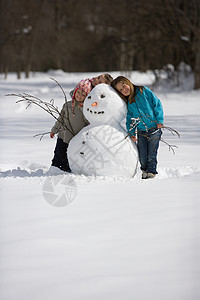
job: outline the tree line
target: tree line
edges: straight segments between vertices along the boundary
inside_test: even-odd
[[[176,70],[182,61],[190,66],[195,76],[195,89],[200,88],[200,0],[125,0],[121,1],[115,0],[32,0],[0,0],[0,72],[6,74],[10,71],[16,71],[19,78],[23,70],[28,78],[30,71],[46,71],[50,69],[61,69],[67,72],[86,72],[125,71],[138,70],[142,71],[159,69],[168,64],[172,64]]]

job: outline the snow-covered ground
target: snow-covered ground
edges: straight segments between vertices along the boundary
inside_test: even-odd
[[[158,176],[152,180],[141,180],[139,171],[135,178],[129,179],[121,177],[89,177],[72,175],[44,176],[50,165],[56,140],[46,135],[41,141],[32,135],[50,131],[55,120],[45,112],[36,107],[30,107],[26,110],[24,104],[16,104],[17,98],[3,96],[9,93],[28,93],[48,101],[53,98],[59,109],[63,106],[64,99],[61,91],[49,77],[55,78],[62,86],[67,94],[81,78],[91,77],[98,74],[65,73],[61,71],[32,74],[30,79],[17,80],[15,74],[9,74],[7,81],[0,78],[0,94],[1,138],[0,162],[1,166],[0,191],[1,200],[0,209],[1,228],[0,237],[0,300],[42,300],[47,299],[94,300],[200,300],[200,252],[199,225],[200,199],[199,195],[200,169],[200,91],[192,91],[188,89],[169,89],[162,85],[153,90],[163,103],[165,114],[165,125],[176,129],[181,135],[180,139],[164,129],[163,138],[167,143],[177,145],[175,156],[165,143],[160,144],[159,155]],[[145,74],[136,72],[131,74],[132,81],[137,84],[152,85],[153,76],[150,72]],[[51,196],[67,194],[72,203],[59,207],[49,204]],[[121,74],[112,72],[113,78]]]

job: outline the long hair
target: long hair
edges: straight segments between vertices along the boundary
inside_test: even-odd
[[[144,87],[143,86],[139,86],[135,85],[127,78],[123,76],[119,76],[111,82],[111,87],[113,87],[122,99],[127,103],[129,102],[130,104],[134,102],[136,102],[135,97],[138,90],[139,88],[141,93],[142,93]],[[124,96],[121,92],[116,89],[116,85],[120,82],[121,82],[128,85],[130,88],[130,95],[128,96]]]

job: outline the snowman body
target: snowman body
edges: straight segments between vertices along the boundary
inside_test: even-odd
[[[137,148],[134,142],[128,137],[126,139],[127,133],[120,124],[126,117],[127,111],[126,104],[113,89],[113,88],[105,84],[99,84],[90,92],[84,102],[83,112],[85,117],[91,124],[85,127],[70,141],[67,153],[70,167],[74,174],[83,174],[87,176],[91,175],[104,176],[111,176],[115,175],[127,177],[133,177],[137,171],[138,155]]]

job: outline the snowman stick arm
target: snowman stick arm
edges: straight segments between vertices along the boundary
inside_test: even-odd
[[[70,130],[63,122],[61,118],[61,114],[58,109],[58,108],[54,106],[53,100],[54,99],[50,100],[50,103],[46,102],[35,96],[29,94],[23,93],[21,93],[17,94],[13,93],[11,94],[7,94],[4,96],[15,96],[21,98],[15,102],[18,103],[24,102],[27,103],[26,109],[27,109],[33,104],[37,106],[41,109],[45,111],[53,117],[59,124],[64,126],[66,130],[70,131],[71,135],[75,135],[73,130]]]
[[[42,133],[36,134],[34,135],[33,138],[36,137],[40,136],[40,142],[44,136],[44,135],[52,133],[50,132],[44,132],[46,133]]]
[[[125,139],[130,136],[133,135],[131,132],[134,128],[135,131],[135,129],[139,123],[140,122],[140,118],[134,119],[136,118],[132,118],[132,120],[133,120],[131,124],[132,126],[130,130],[129,129],[129,133],[125,136]]]
[[[69,125],[70,129],[66,128],[68,130],[73,134],[74,137],[75,135],[75,133],[71,124],[69,116],[69,111],[67,97],[65,92],[63,88],[59,82],[53,78],[49,78],[52,80],[58,85],[62,92],[64,96],[66,105],[67,107],[67,118]]]
[[[73,132],[66,124],[65,125],[64,119],[68,120],[68,124],[69,122],[69,118],[67,118],[64,116],[65,112],[65,108],[63,107],[61,111],[62,112],[58,112],[59,115],[57,119],[55,116],[56,122],[53,127],[51,131],[52,133],[53,131],[56,135],[60,130],[61,126],[62,126],[74,136],[75,136],[74,130]]]

